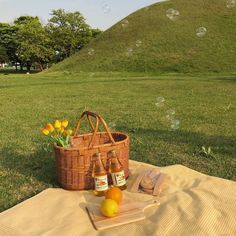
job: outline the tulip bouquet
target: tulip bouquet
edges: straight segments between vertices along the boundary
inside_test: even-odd
[[[73,133],[72,130],[67,128],[69,123],[68,120],[62,120],[64,121],[56,120],[54,123],[54,125],[50,123],[49,123],[43,128],[41,128],[41,133],[45,135],[51,137],[49,138],[59,146],[64,147],[70,147],[69,136]]]

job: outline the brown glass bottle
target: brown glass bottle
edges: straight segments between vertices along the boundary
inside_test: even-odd
[[[94,157],[93,166],[93,171],[92,175],[94,179],[94,183],[95,187],[94,190],[94,194],[97,196],[104,196],[106,191],[108,190],[108,184],[107,173],[102,162],[101,157],[101,153],[97,153]]]
[[[120,188],[121,190],[125,190],[127,188],[126,183],[125,175],[124,170],[124,169],[117,156],[117,154],[115,150],[112,150],[109,154],[109,171],[112,177],[113,185]]]

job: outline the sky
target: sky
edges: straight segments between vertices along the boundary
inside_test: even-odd
[[[81,12],[86,19],[87,23],[94,28],[99,28],[103,30],[108,28],[131,13],[141,8],[152,4],[161,1],[159,0],[36,0],[0,0],[0,22],[5,22],[9,23],[13,22],[15,18],[24,15],[38,16],[45,24],[50,17],[50,13],[53,9],[57,9],[61,8],[70,11],[77,11]]]

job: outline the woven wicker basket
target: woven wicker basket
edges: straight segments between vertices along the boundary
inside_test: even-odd
[[[71,148],[64,148],[60,147],[55,144],[54,147],[57,169],[58,181],[61,187],[68,190],[88,190],[94,188],[94,181],[92,177],[92,167],[93,157],[96,153],[100,152],[102,155],[102,160],[108,172],[109,167],[108,162],[108,154],[111,150],[115,150],[117,153],[117,155],[124,168],[126,178],[128,178],[129,172],[129,137],[123,133],[117,132],[110,132],[104,119],[98,114],[87,111],[81,115],[73,136],[70,136]],[[93,132],[91,133],[78,135],[78,133],[82,120],[86,115],[89,122]],[[106,132],[98,132],[98,128],[100,122],[101,122]],[[96,122],[95,125],[93,124],[92,117],[95,118]],[[112,177],[108,176],[109,181],[111,184],[111,178]]]

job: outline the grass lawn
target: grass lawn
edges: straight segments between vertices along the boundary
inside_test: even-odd
[[[40,128],[47,122],[53,122],[55,118],[68,118],[71,122],[71,127],[74,127],[80,114],[86,109],[100,113],[108,123],[112,122],[116,124],[115,129],[129,134],[131,138],[131,159],[145,162],[160,166],[176,164],[181,164],[210,175],[236,180],[236,98],[235,94],[236,88],[236,79],[234,75],[229,76],[219,75],[191,76],[169,75],[157,76],[153,74],[107,73],[61,73],[33,75],[0,75],[0,197],[0,212],[51,186],[57,186],[53,154],[45,138],[39,132]],[[176,118],[181,122],[177,130],[171,129],[170,123],[166,117],[167,113],[170,109],[174,109]],[[201,154],[201,146],[211,147],[212,151],[211,156],[205,156]],[[163,97],[165,101],[162,107],[155,106],[158,97]]]

